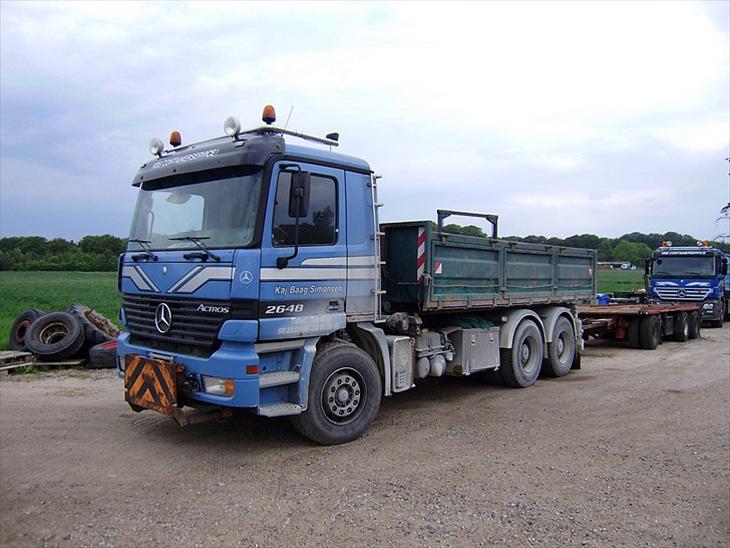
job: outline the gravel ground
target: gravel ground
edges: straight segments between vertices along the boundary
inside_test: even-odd
[[[339,447],[318,447],[299,437],[287,422],[239,414],[224,424],[208,423],[180,429],[170,420],[151,412],[133,413],[122,400],[121,382],[109,372],[59,372],[20,377],[6,376],[0,380],[0,546],[87,546],[420,545],[555,545],[730,546],[730,325],[720,329],[705,329],[701,340],[679,343],[667,342],[654,352],[599,345],[587,348],[583,369],[561,379],[544,379],[525,391],[497,387],[472,379],[437,379],[383,402],[378,420],[361,440]]]

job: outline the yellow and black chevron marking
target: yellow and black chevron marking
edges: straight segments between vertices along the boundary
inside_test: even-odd
[[[145,408],[154,410],[164,414],[174,415],[177,392],[175,367],[172,363],[136,356],[127,356],[127,366],[125,372],[125,399],[130,403]]]

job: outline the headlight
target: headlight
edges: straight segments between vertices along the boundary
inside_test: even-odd
[[[215,395],[229,397],[234,394],[234,384],[233,380],[209,376],[202,376],[203,386],[204,392]]]
[[[710,310],[714,309],[714,303],[704,303],[703,306],[703,310]]]

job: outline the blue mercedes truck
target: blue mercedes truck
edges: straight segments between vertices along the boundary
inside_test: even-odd
[[[224,121],[225,136],[184,146],[174,131],[167,150],[159,138],[149,144],[153,157],[140,168],[132,183],[139,190],[127,250],[120,258],[118,280],[124,303],[119,316],[125,330],[118,340],[118,372],[124,383],[125,400],[136,411],[153,410],[173,417],[180,424],[228,415],[241,408],[266,417],[288,416],[299,433],[321,444],[343,443],[359,437],[374,420],[382,399],[411,389],[428,377],[480,375],[510,386],[529,387],[540,375],[563,376],[579,366],[583,337],[576,306],[590,303],[595,294],[596,251],[499,240],[496,215],[439,210],[437,221],[379,222],[378,177],[366,161],[331,151],[340,142],[338,133],[318,137],[275,126],[274,108],[265,107],[262,126],[246,131],[235,117]],[[474,216],[492,227],[485,237],[450,234],[443,225],[450,216]]]
[[[727,279],[728,269],[728,256],[721,250],[710,246],[708,241],[698,241],[696,246],[673,247],[670,242],[663,242],[662,246],[655,250],[646,263],[645,272],[649,278],[648,291],[649,299],[656,302],[696,302],[700,304],[702,321],[714,327],[721,327],[728,311]]]

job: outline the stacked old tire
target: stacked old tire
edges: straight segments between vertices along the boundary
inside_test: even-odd
[[[116,364],[116,337],[119,331],[108,319],[85,305],[74,304],[65,311],[47,313],[35,308],[25,310],[16,319],[11,329],[9,343],[11,350],[32,352],[41,362],[57,362],[74,358],[88,358],[90,368],[113,368]]]

